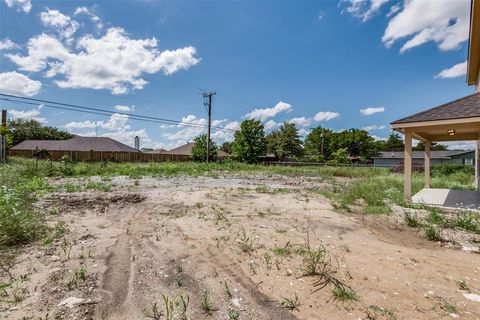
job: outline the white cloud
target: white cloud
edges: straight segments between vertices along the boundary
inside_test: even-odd
[[[29,13],[32,7],[31,2],[30,0],[5,0],[6,5],[9,7],[17,7],[18,10],[21,10],[25,12],[25,13]]]
[[[340,114],[336,112],[327,111],[325,112],[319,112],[313,117],[314,121],[320,122],[325,121],[329,121],[336,118],[340,117]]]
[[[266,130],[270,130],[278,126],[278,125],[274,120],[270,120],[264,123],[264,127]]]
[[[398,3],[392,6],[391,7],[389,13],[385,16],[390,17],[394,15],[399,11],[400,11],[402,7],[401,4],[402,3]]]
[[[117,111],[124,112],[133,112],[135,110],[135,106],[133,104],[130,108],[130,106],[122,105],[117,105],[113,108]]]
[[[212,133],[212,138],[214,139],[230,141],[233,140],[234,136],[234,132],[233,131],[221,130],[217,130]],[[235,131],[240,129],[240,122],[236,121],[232,121],[222,126],[222,127],[229,130],[235,130]]]
[[[404,38],[408,39],[403,45],[400,50],[402,52],[423,44],[430,41],[435,41],[441,51],[457,49],[464,42],[468,39],[469,23],[469,15],[470,1],[466,0],[443,1],[421,0],[405,0],[403,9],[390,20],[382,38],[384,44],[389,47],[397,41]]]
[[[90,19],[96,26],[98,29],[102,29],[103,27],[103,23],[100,18],[89,9],[86,7],[79,7],[75,10],[74,14],[75,16],[83,14],[87,15]]]
[[[303,116],[304,117],[298,117],[290,119],[288,122],[293,123],[298,126],[300,126],[305,127],[310,125],[311,123],[311,118],[307,118]]]
[[[110,116],[109,120],[105,121],[92,121],[86,120],[88,121],[77,122],[73,121],[65,124],[64,127],[67,129],[89,129],[98,128],[107,130],[112,131],[120,131],[130,129],[130,127],[128,124],[129,116],[115,113]]]
[[[77,30],[80,24],[77,21],[73,20],[68,16],[63,14],[57,10],[52,10],[47,8],[47,11],[41,12],[40,17],[43,25],[52,29],[59,33],[60,36],[66,39],[70,39]]]
[[[274,107],[261,109],[255,109],[252,111],[246,114],[245,117],[249,119],[258,119],[262,121],[266,120],[266,119],[274,117],[281,112],[285,112],[287,113],[293,110],[292,106],[290,104],[280,101]]]
[[[467,61],[464,62],[460,63],[459,63],[449,68],[445,69],[438,73],[435,77],[444,79],[445,78],[451,78],[460,77],[466,75],[467,71]]]
[[[90,120],[78,122],[73,121],[65,124],[63,127],[74,133],[84,136],[97,136],[97,130],[91,130],[94,129],[98,129],[98,136],[109,137],[131,146],[133,145],[134,139],[135,136],[139,136],[142,142],[151,142],[146,129],[133,130],[129,124],[129,117],[126,115],[116,114],[112,114],[107,121],[90,121]],[[88,128],[88,132],[84,130]]]
[[[344,10],[351,14],[355,17],[363,21],[364,22],[370,19],[384,4],[388,2],[388,0],[344,0],[340,3],[344,3],[348,6]]]
[[[383,107],[370,107],[368,108],[362,109],[359,111],[362,115],[367,116],[373,115],[373,114],[377,113],[381,113],[385,111],[385,108]]]
[[[304,129],[306,128],[300,128],[298,131],[299,136],[304,137],[307,135],[312,131],[308,130]]]
[[[385,129],[385,126],[383,125],[379,125],[373,124],[375,125],[371,125],[363,127],[362,129],[367,131],[380,130]]]
[[[101,38],[95,38],[91,35],[84,36],[77,40],[75,50],[65,46],[57,39],[49,35],[43,34],[30,39],[28,43],[28,55],[24,56],[9,54],[5,55],[23,70],[33,72],[46,71],[46,77],[63,76],[63,79],[53,81],[61,88],[77,88],[108,89],[114,94],[123,94],[132,89],[141,89],[148,83],[142,77],[143,73],[153,74],[162,71],[166,76],[181,70],[187,70],[201,60],[195,57],[197,50],[193,47],[187,47],[175,50],[166,50],[161,52],[157,48],[157,42],[156,38],[146,39],[131,39],[127,33],[121,28],[110,28]]]
[[[8,38],[6,38],[0,41],[0,50],[2,50],[17,49],[21,47],[15,43]]]
[[[371,135],[372,139],[373,137],[375,141],[384,141],[388,140],[386,138],[374,135]]]
[[[28,110],[25,111],[21,110],[16,110],[14,109],[8,110],[8,114],[10,118],[15,119],[32,119],[41,122],[46,122],[46,118],[44,117],[40,117],[42,106],[43,105],[39,105],[38,107]]]
[[[42,86],[40,81],[33,80],[26,76],[20,73],[14,72],[8,72],[0,73],[0,92],[4,93],[23,96],[33,96],[37,94],[40,90]]]

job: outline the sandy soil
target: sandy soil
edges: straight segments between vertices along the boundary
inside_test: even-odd
[[[68,231],[51,245],[36,244],[24,249],[15,259],[10,272],[14,278],[23,277],[18,286],[23,301],[16,303],[0,302],[0,317],[7,319],[50,319],[149,319],[154,301],[163,310],[162,293],[173,299],[181,293],[189,297],[187,312],[188,319],[236,319],[228,312],[237,311],[240,319],[386,319],[480,319],[480,303],[465,298],[469,292],[460,288],[458,282],[463,279],[473,294],[480,294],[480,255],[463,251],[425,240],[421,235],[393,217],[350,215],[335,212],[325,197],[305,191],[308,187],[322,187],[322,182],[313,177],[259,176],[218,177],[185,177],[165,179],[144,179],[134,183],[125,179],[118,181],[115,191],[53,194],[42,200],[39,205],[46,208],[57,207],[59,214],[48,218],[53,222],[63,220]],[[308,236],[312,248],[322,245],[328,250],[335,268],[334,276],[354,289],[358,297],[357,301],[342,302],[332,297],[332,284],[322,288],[314,285],[318,277],[303,276],[303,254],[278,255],[273,248],[296,249],[305,245]],[[296,295],[300,305],[294,311],[281,306],[285,298],[294,299]],[[212,308],[209,315],[201,306],[205,291]],[[60,303],[70,297],[81,298],[71,308]],[[86,276],[71,283],[80,267],[86,269]],[[175,319],[180,319],[179,308],[175,302]],[[8,274],[2,272],[1,281],[8,281]],[[4,300],[13,295],[10,288]]]

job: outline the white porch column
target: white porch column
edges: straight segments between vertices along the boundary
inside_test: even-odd
[[[404,196],[405,200],[410,201],[412,194],[411,188],[412,190],[412,133],[408,131],[405,132],[404,165]]]
[[[424,188],[430,188],[430,158],[431,158],[430,154],[431,142],[429,141],[427,141],[425,142],[424,143],[425,148],[424,153]]]
[[[475,169],[475,182],[474,180],[476,191],[480,190],[480,180],[479,182],[480,176],[479,178],[480,172],[480,165],[479,161],[480,151],[480,141],[477,140],[475,146],[475,157],[474,161]]]

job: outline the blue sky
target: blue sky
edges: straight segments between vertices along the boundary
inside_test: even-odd
[[[366,0],[326,1],[58,1],[2,0],[0,7],[0,92],[137,114],[204,124],[206,116],[201,90],[216,90],[213,100],[213,117],[215,125],[235,130],[243,119],[253,117],[261,119],[270,131],[284,121],[296,122],[303,135],[318,124],[338,131],[353,127],[367,129],[378,138],[388,137],[390,122],[399,118],[471,93],[475,90],[465,84],[469,14],[469,0],[414,0],[406,1]],[[134,135],[140,135],[143,147],[172,148],[191,140],[203,131],[202,127],[171,126],[135,121],[119,114],[109,117],[1,101],[0,106],[9,110],[13,117],[31,117],[78,134],[110,136],[132,145]],[[231,137],[231,132],[218,130],[213,135],[220,142]]]

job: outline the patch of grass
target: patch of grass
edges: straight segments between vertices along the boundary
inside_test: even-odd
[[[461,214],[457,214],[455,218],[453,219],[452,224],[456,227],[472,232],[476,233],[480,233],[480,216],[475,214],[469,213],[459,213]]]
[[[239,243],[239,246],[242,252],[249,253],[253,251],[254,251],[254,239],[247,235],[246,231],[243,226],[242,226],[240,230],[237,235]]]
[[[307,232],[307,238],[303,247],[304,251],[304,257],[302,263],[302,271],[304,276],[312,276],[324,274],[328,274],[332,273],[333,269],[333,261],[336,260],[328,251],[323,245],[320,245],[315,249],[311,247],[309,238],[309,234]]]
[[[296,292],[293,298],[288,298],[284,297],[282,302],[281,304],[283,307],[292,311],[295,310],[299,311],[299,306],[300,308],[301,304],[297,295],[297,293]]]
[[[213,310],[209,297],[209,293],[206,289],[202,291],[201,300],[201,308],[206,314],[210,315]]]
[[[427,239],[431,241],[442,241],[441,234],[440,236],[440,231],[435,226],[431,225],[425,225],[424,228],[424,232]]]
[[[25,244],[39,238],[46,228],[43,218],[32,205],[34,198],[32,195],[17,188],[12,188],[5,185],[1,185],[0,190],[0,247],[10,247]]]
[[[465,291],[470,292],[470,288],[468,284],[465,280],[461,279],[462,280],[457,281],[457,284],[460,290],[464,290]]]
[[[83,266],[73,271],[69,278],[68,283],[67,281],[67,286],[69,290],[72,290],[78,287],[79,283],[86,280],[87,275],[87,271]]]
[[[363,208],[363,212],[366,214],[388,214],[392,212],[392,210],[389,206],[385,205],[383,206],[365,206],[367,207]]]
[[[230,310],[228,313],[229,320],[238,320],[239,318],[239,312],[235,310]]]
[[[408,226],[414,228],[418,228],[422,226],[422,224],[415,214],[411,214],[407,212],[405,212],[404,217],[405,222],[407,225]]]
[[[366,318],[368,320],[386,319],[387,320],[396,320],[397,318],[395,314],[391,311],[384,308],[375,305],[371,305],[365,308]]]
[[[441,307],[446,313],[451,314],[458,314],[458,310],[457,306],[447,301],[443,301],[441,305]]]
[[[186,294],[179,294],[177,304],[180,310],[180,319],[182,320],[186,320],[188,319],[187,314],[189,302],[190,300],[188,295]]]
[[[335,286],[332,290],[332,295],[334,298],[334,300],[338,300],[344,302],[353,301],[357,301],[358,297],[356,293],[351,289],[347,287],[339,285],[335,285]]]
[[[429,208],[429,212],[427,218],[426,217],[427,222],[439,225],[443,225],[445,222],[444,218],[440,209],[433,207],[434,208]]]

